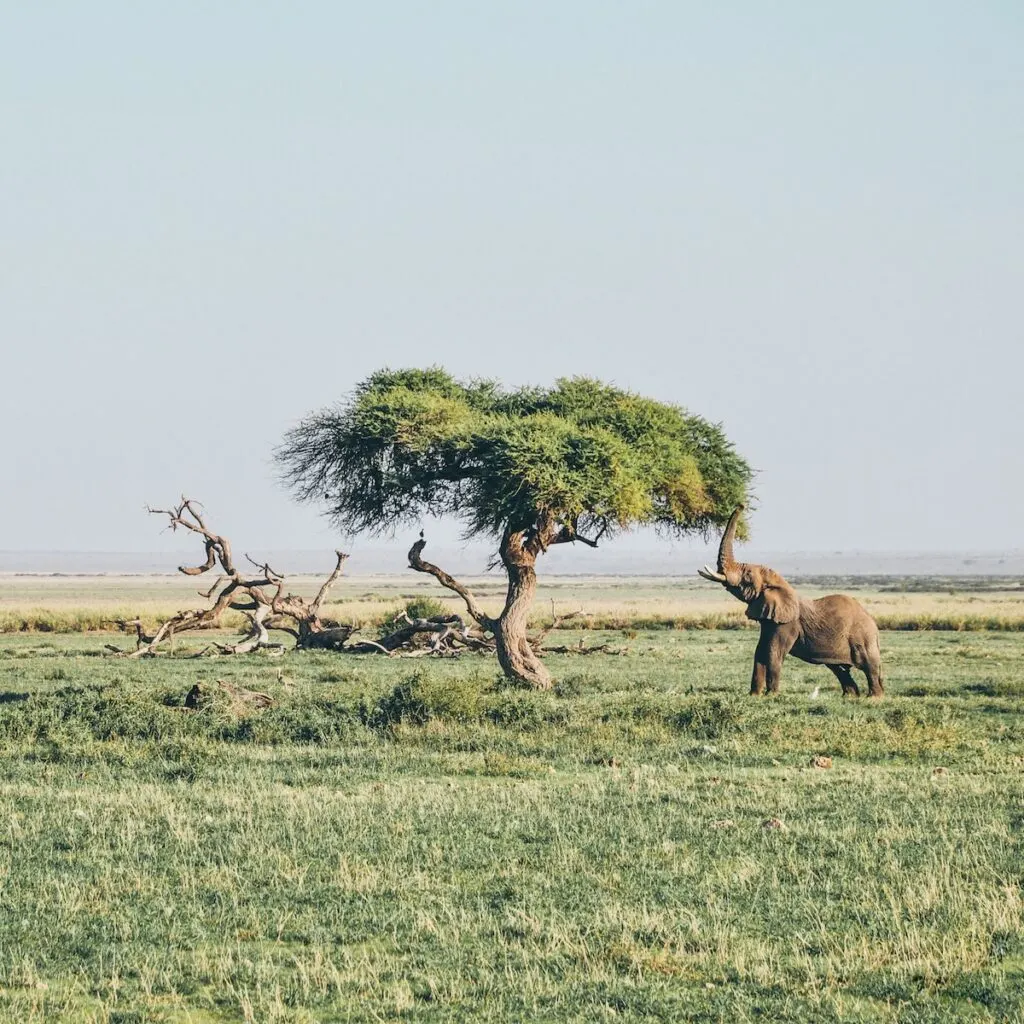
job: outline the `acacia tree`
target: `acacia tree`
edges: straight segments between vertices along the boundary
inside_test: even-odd
[[[410,567],[431,574],[462,597],[471,616],[495,637],[499,661],[506,676],[546,689],[552,680],[527,638],[527,617],[536,591],[536,559],[552,545],[578,542],[596,548],[600,540],[636,526],[651,525],[673,535],[705,533],[727,521],[734,507],[746,500],[752,472],[717,425],[681,410],[587,378],[561,379],[553,387],[506,390],[493,381],[459,382],[439,368],[378,372],[359,384],[347,401],[311,415],[292,429],[274,454],[285,481],[302,501],[326,502],[326,514],[341,531],[380,533],[417,522],[425,515],[454,515],[462,520],[467,535],[494,539],[509,582],[505,604],[497,618],[487,615],[467,587],[422,557],[423,537],[410,550]]]

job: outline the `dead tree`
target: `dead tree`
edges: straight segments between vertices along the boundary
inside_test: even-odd
[[[245,574],[236,566],[229,540],[208,527],[200,511],[201,504],[183,496],[179,504],[171,509],[146,508],[152,514],[167,515],[171,530],[182,528],[202,536],[206,554],[205,562],[197,566],[179,566],[179,572],[189,576],[201,575],[219,566],[220,574],[211,587],[199,595],[213,602],[209,608],[181,611],[163,623],[154,634],[146,634],[139,619],[123,625],[135,625],[137,637],[136,651],[125,653],[132,657],[154,656],[161,645],[186,631],[219,628],[228,609],[241,612],[249,622],[248,632],[233,644],[212,644],[220,654],[245,654],[261,649],[283,651],[283,645],[270,640],[268,629],[279,629],[294,636],[298,647],[341,648],[352,632],[352,628],[320,617],[320,609],[333,585],[341,575],[347,553],[336,551],[336,565],[312,601],[284,591],[285,577],[271,568],[268,563],[258,563],[247,555],[246,560],[257,572]]]

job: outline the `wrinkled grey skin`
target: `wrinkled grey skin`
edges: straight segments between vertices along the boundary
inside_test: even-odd
[[[788,653],[808,663],[826,665],[839,680],[844,695],[859,696],[860,690],[851,673],[852,666],[861,669],[867,678],[870,697],[881,697],[884,693],[877,624],[860,603],[846,595],[831,595],[815,600],[803,600],[781,575],[766,566],[737,562],[733,555],[733,539],[738,518],[743,509],[742,504],[734,510],[721,540],[717,572],[706,566],[698,572],[704,578],[723,585],[731,594],[747,604],[747,617],[762,623],[756,651],[750,693],[758,694],[778,692],[783,661]]]

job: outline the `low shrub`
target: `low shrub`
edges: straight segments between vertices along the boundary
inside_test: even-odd
[[[553,691],[557,697],[565,699],[577,697],[583,694],[588,687],[596,686],[596,681],[592,676],[578,673],[556,681]]]
[[[702,739],[713,739],[738,730],[743,720],[743,715],[737,702],[716,697],[698,697],[687,701],[685,705],[669,716],[668,722],[675,728]]]
[[[363,727],[367,709],[336,700],[307,696],[281,701],[241,718],[214,704],[199,712],[183,708],[183,693],[176,691],[157,692],[125,691],[114,687],[94,686],[72,687],[28,695],[16,701],[0,702],[0,738],[27,742],[140,741],[167,741],[201,737],[229,742],[324,744],[346,740]]]
[[[521,729],[535,729],[541,726],[546,719],[546,711],[550,710],[551,700],[544,695],[525,691],[510,692],[501,695],[486,711],[486,717],[496,725]]]
[[[379,700],[369,716],[367,724],[375,728],[388,728],[401,723],[420,724],[439,718],[463,722],[479,719],[483,708],[482,687],[478,679],[443,678],[424,669],[420,669]]]

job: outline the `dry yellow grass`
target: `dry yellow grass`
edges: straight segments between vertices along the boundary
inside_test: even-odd
[[[183,609],[205,606],[195,581],[181,576],[50,576],[0,575],[0,632],[41,631],[64,632],[115,630],[117,620],[139,617],[149,626]],[[556,614],[579,613],[566,626],[598,628],[676,627],[735,628],[746,626],[743,606],[723,591],[695,578],[553,577],[541,581],[533,623],[550,623],[553,610]],[[965,592],[889,592],[848,588],[877,618],[882,629],[1024,629],[1024,591]],[[430,595],[455,611],[462,611],[461,602],[429,580],[411,573],[407,576],[346,577],[339,582],[325,613],[334,619],[370,628],[397,612],[411,597]],[[495,613],[501,608],[505,589],[500,578],[493,576],[466,581],[476,590],[485,608]],[[321,582],[318,576],[296,576],[290,590],[312,596]],[[837,589],[803,586],[800,591],[809,598]]]

